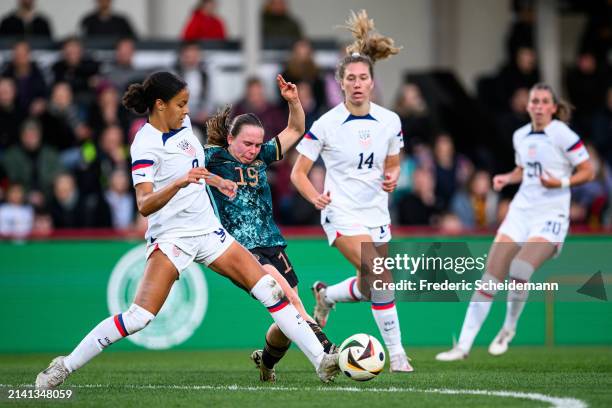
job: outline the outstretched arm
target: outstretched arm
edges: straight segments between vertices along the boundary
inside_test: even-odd
[[[237,191],[238,187],[235,181],[228,180],[223,178],[219,176],[212,173],[208,173],[210,174],[204,178],[206,184],[214,187],[231,199],[235,198]]]
[[[296,85],[290,82],[286,82],[284,78],[279,74],[276,79],[282,97],[287,101],[289,109],[289,114],[287,127],[278,135],[280,141],[282,154],[284,155],[301,137],[305,131],[305,116],[303,108],[299,99],[298,93]]]

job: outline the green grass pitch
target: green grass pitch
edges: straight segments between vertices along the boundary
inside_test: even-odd
[[[407,349],[417,371],[411,374],[391,374],[386,371],[372,381],[359,383],[340,375],[333,384],[321,384],[311,366],[299,351],[292,349],[277,367],[278,381],[274,384],[259,383],[258,373],[248,358],[250,350],[147,352],[107,352],[69,378],[64,387],[73,390],[72,399],[63,401],[23,400],[8,399],[9,389],[33,383],[35,376],[55,356],[48,354],[0,354],[0,406],[21,406],[166,407],[185,406],[236,407],[386,407],[560,407],[612,407],[612,347],[530,347],[516,346],[502,357],[489,357],[484,348],[476,348],[468,360],[454,363],[438,363],[433,356],[441,349],[423,348]]]

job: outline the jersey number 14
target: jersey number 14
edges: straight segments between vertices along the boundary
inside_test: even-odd
[[[359,170],[363,169],[364,165],[367,165],[367,168],[371,169],[373,165],[374,155],[374,153],[371,153],[364,161],[364,153],[360,153],[359,155],[360,159],[358,167]]]

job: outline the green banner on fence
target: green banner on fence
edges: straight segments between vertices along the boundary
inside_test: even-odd
[[[51,241],[22,243],[0,242],[0,319],[3,329],[0,338],[0,352],[66,352],[73,348],[92,327],[107,316],[124,310],[129,306],[144,267],[144,247],[142,242],[106,241]],[[265,333],[272,320],[264,307],[226,279],[203,267],[192,265],[175,285],[165,306],[151,325],[135,336],[114,346],[114,350],[144,348],[156,349],[247,348],[262,346]],[[598,299],[578,302],[564,302],[553,298],[539,302],[529,303],[519,325],[515,344],[612,344],[612,307],[610,302]],[[404,342],[407,347],[418,345],[450,345],[454,336],[458,336],[467,303],[407,302],[397,304]],[[313,302],[309,287],[315,279],[333,283],[351,276],[355,272],[334,248],[328,248],[326,241],[315,239],[292,239],[287,251],[300,279],[300,294],[307,309],[311,310]],[[580,280],[573,271],[580,270],[584,257],[601,258],[603,264],[608,263],[612,252],[612,237],[573,237],[560,257],[550,262],[551,267],[562,265],[568,280]],[[367,303],[340,305],[332,312],[326,333],[336,343],[356,332],[368,332],[380,337]],[[489,318],[477,340],[478,344],[487,344],[494,336],[502,323],[505,309],[505,302],[495,302]],[[455,240],[468,243],[473,251],[486,251],[492,238],[469,237]],[[592,254],[584,253],[585,248],[592,248]],[[417,238],[404,241],[417,243]],[[580,245],[572,249],[572,242]]]

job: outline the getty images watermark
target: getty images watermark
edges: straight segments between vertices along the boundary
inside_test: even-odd
[[[469,301],[474,291],[530,291],[529,301],[548,301],[553,300],[576,301],[607,301],[606,287],[609,283],[604,270],[609,267],[606,257],[600,255],[612,252],[612,244],[602,241],[600,249],[592,245],[566,244],[562,251],[556,246],[553,251],[547,244],[530,244],[528,248],[523,244],[501,243],[492,249],[490,240],[476,239],[470,242],[394,242],[386,244],[362,244],[362,263],[360,271],[360,288],[367,295],[377,291],[394,291],[397,301]],[[512,259],[519,257],[528,258],[534,254],[551,254],[527,281],[512,278],[508,273]],[[493,272],[504,277],[496,281],[482,278],[485,271]],[[496,298],[505,301],[505,295]]]
[[[417,271],[436,271],[441,270],[450,271],[462,276],[467,271],[484,271],[488,254],[478,257],[446,257],[421,255],[414,257],[404,253],[389,257],[373,257],[372,273],[376,275],[384,274],[385,270],[407,272],[411,275],[415,275]],[[441,282],[431,281],[427,279],[419,279],[415,281],[407,279],[402,279],[398,282],[386,282],[381,279],[374,279],[371,286],[375,290],[448,291],[465,291],[482,290],[486,291],[515,290],[541,291],[546,290],[560,290],[557,282],[521,282],[514,280],[499,282],[494,282],[478,279],[472,282],[463,278],[460,282],[445,281]]]

